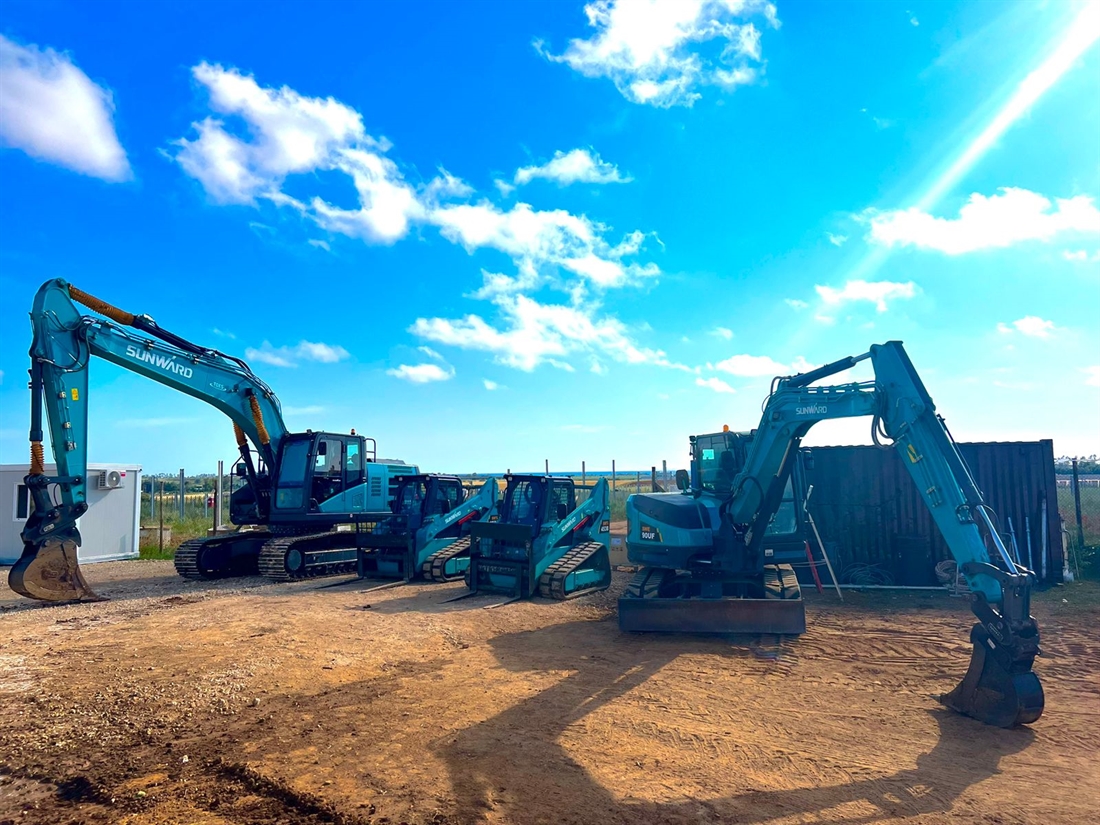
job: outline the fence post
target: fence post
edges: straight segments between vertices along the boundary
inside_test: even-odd
[[[217,467],[217,475],[215,483],[215,502],[214,525],[215,533],[222,527],[222,514],[223,478],[224,462],[219,459]]]
[[[150,520],[154,519],[156,514],[155,509],[156,492],[155,488],[156,482],[156,477],[150,477],[150,505],[149,516]]]
[[[184,509],[185,505],[184,487],[185,483],[185,472],[182,467],[179,472],[179,492],[178,496],[179,508],[179,516],[182,521],[185,517],[185,513]]]
[[[651,492],[657,492],[661,489],[657,481],[657,475],[655,466],[651,466]]]
[[[1072,461],[1072,477],[1076,519],[1078,538],[1078,552],[1080,553],[1084,546],[1084,540],[1082,510],[1080,496],[1080,484],[1078,470],[1078,462],[1075,457]]]
[[[641,492],[640,479],[640,470],[636,470],[636,477],[635,492]]]
[[[612,461],[612,491],[617,491],[616,472],[616,463],[614,459]]]
[[[586,466],[585,461],[582,460],[582,487],[586,485]]]
[[[548,459],[545,459],[545,474],[549,476],[549,466]]]
[[[668,489],[667,462],[667,460],[662,460],[662,485],[667,492]]]
[[[159,552],[163,555],[164,545],[164,479],[160,478],[160,487],[159,528],[158,532]]]

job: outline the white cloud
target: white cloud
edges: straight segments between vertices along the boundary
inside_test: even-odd
[[[670,362],[663,351],[636,346],[623,322],[613,317],[597,317],[588,309],[560,304],[544,304],[524,295],[500,295],[494,301],[502,315],[502,328],[493,326],[477,315],[471,314],[459,319],[418,318],[409,331],[421,338],[447,345],[493,353],[498,363],[526,371],[545,363],[562,368],[570,367],[563,359],[576,353],[600,354],[628,364],[648,364],[690,371],[688,367]]]
[[[602,364],[599,360],[593,359],[589,370],[596,375],[603,375],[607,374],[608,370],[606,366]]]
[[[417,348],[419,352],[430,358],[440,361],[445,361],[444,357],[437,351],[427,346],[421,346]]]
[[[96,84],[64,54],[34,45],[22,46],[0,34],[0,144],[21,150],[33,157],[62,166],[80,173],[110,181],[120,181],[132,178],[130,165],[116,134],[113,121],[114,105],[110,91]]]
[[[796,310],[806,309],[809,305],[806,301],[788,298],[784,300],[787,305]]]
[[[1100,262],[1100,249],[1094,252],[1090,255],[1087,251],[1083,249],[1077,250],[1064,250],[1062,255],[1065,260],[1073,262],[1086,262],[1093,263]]]
[[[448,240],[461,245],[470,252],[483,248],[497,249],[513,258],[519,271],[518,277],[486,272],[484,285],[476,297],[489,298],[496,294],[534,288],[545,280],[547,269],[560,268],[580,276],[588,283],[600,288],[619,287],[659,275],[660,271],[656,264],[625,263],[624,258],[638,254],[647,235],[639,231],[628,233],[619,244],[612,246],[602,237],[603,227],[582,215],[578,216],[564,210],[535,210],[527,203],[518,203],[506,211],[486,201],[475,204],[449,204],[433,209],[428,218]]]
[[[827,232],[826,234],[829,241],[832,245],[839,247],[843,245],[848,240],[848,236],[845,235],[835,234],[831,232]]]
[[[445,368],[433,363],[424,363],[416,365],[401,364],[398,368],[387,370],[387,374],[403,380],[418,384],[449,380],[454,377],[455,373],[453,367]]]
[[[707,85],[730,89],[756,80],[763,67],[760,44],[761,32],[748,18],[760,16],[767,25],[779,27],[775,6],[765,0],[595,0],[584,7],[589,26],[595,30],[591,39],[572,39],[562,55],[550,54],[538,40],[535,45],[548,60],[564,63],[587,77],[611,78],[622,95],[632,102],[663,107],[678,105],[690,106],[701,97],[699,87]]]
[[[737,391],[723,380],[715,377],[705,378],[696,378],[696,385],[702,387],[706,387],[718,393],[734,393]]]
[[[260,87],[253,77],[203,62],[192,69],[193,78],[208,90],[210,107],[219,116],[240,119],[244,128],[235,127],[214,116],[192,124],[198,137],[175,140],[175,159],[185,172],[199,181],[213,201],[224,204],[254,204],[261,198],[301,211],[328,230],[381,243],[392,243],[407,233],[410,220],[423,212],[414,188],[404,180],[395,163],[384,155],[390,144],[366,134],[359,112],[331,98],[308,98],[287,87],[276,89]],[[287,175],[335,169],[351,177],[361,201],[358,210],[341,209],[315,197],[308,205],[281,192]]]
[[[733,356],[713,365],[713,369],[741,377],[769,377],[784,374],[790,374],[796,371],[793,367],[780,363],[767,356],[756,356],[743,354]]]
[[[901,283],[886,281],[870,282],[862,280],[851,280],[846,283],[844,287],[839,289],[822,285],[815,286],[816,291],[826,306],[836,306],[855,301],[866,301],[874,303],[878,312],[887,312],[889,301],[896,300],[911,299],[917,294],[918,288],[912,281]]]
[[[301,416],[318,415],[325,412],[326,408],[321,405],[308,405],[304,406],[285,406],[281,409],[284,415],[295,416]]]
[[[955,219],[936,217],[916,207],[884,212],[869,210],[861,218],[870,224],[869,240],[888,247],[905,246],[936,250],[949,255],[955,255],[986,249],[1003,248],[1027,241],[1049,241],[1062,234],[1100,235],[1100,213],[1091,197],[1083,195],[1052,201],[1041,195],[1024,189],[1007,187],[999,190],[1000,194],[989,196],[973,193]]]
[[[498,389],[500,385],[496,382],[488,379],[483,379],[483,384],[486,390],[490,391],[494,391]]]
[[[541,178],[554,181],[563,186],[578,182],[598,184],[631,182],[632,178],[621,174],[614,164],[603,161],[597,153],[585,149],[578,148],[565,153],[556,150],[552,159],[545,164],[522,167],[515,172],[514,181],[515,185],[524,185],[537,178]],[[502,194],[510,194],[502,189]]]
[[[335,363],[350,357],[348,351],[339,346],[303,340],[291,348],[287,346],[276,348],[265,340],[260,348],[247,348],[244,355],[247,360],[283,367],[296,367],[300,361],[308,361],[324,363]]]
[[[236,70],[203,63],[193,69],[195,80],[209,91],[212,116],[193,124],[197,136],[176,141],[175,161],[202,184],[213,202],[259,205],[264,202],[293,210],[325,229],[373,243],[394,243],[416,226],[436,228],[442,237],[472,253],[492,249],[512,259],[514,273],[482,270],[482,286],[467,297],[490,302],[498,312],[496,321],[472,314],[460,319],[420,318],[412,329],[421,339],[492,352],[498,361],[525,370],[544,363],[566,370],[574,369],[565,356],[580,353],[606,355],[618,361],[676,367],[659,351],[638,347],[617,318],[600,316],[598,296],[601,291],[645,282],[661,274],[658,265],[641,259],[646,242],[657,235],[636,230],[625,233],[618,242],[609,239],[609,227],[563,209],[536,209],[526,203],[498,206],[443,169],[428,183],[414,186],[389,156],[390,143],[366,133],[359,112],[331,98],[309,98],[289,88],[266,88]],[[359,208],[347,209],[317,197],[293,196],[284,191],[292,175],[296,186],[309,185],[318,171],[350,175],[358,193]],[[581,150],[557,156],[537,174],[561,180],[622,177],[613,166]],[[269,346],[254,351],[260,360],[284,366],[294,364],[295,353]],[[547,287],[569,295],[569,305],[541,303],[524,294]]]
[[[1081,369],[1082,373],[1086,374],[1086,378],[1085,381],[1086,385],[1100,387],[1100,365],[1093,365]]]
[[[236,335],[231,332],[222,330],[216,327],[212,329],[213,334],[222,337],[230,339],[235,339]]]
[[[1011,326],[1003,323],[997,325],[998,333],[1009,334],[1015,331],[1028,337],[1047,338],[1058,329],[1053,322],[1036,316],[1026,316],[1012,322]]]
[[[327,241],[322,240],[318,239],[309,239],[307,242],[309,245],[326,251],[331,252],[331,248]]]
[[[200,182],[214,203],[257,205],[261,200],[296,211],[325,230],[375,243],[391,244],[406,236],[414,224],[435,226],[445,238],[472,252],[489,247],[512,257],[520,274],[489,276],[479,297],[533,287],[565,270],[597,288],[617,287],[659,274],[657,265],[630,260],[638,255],[648,234],[634,230],[616,245],[606,239],[606,226],[564,210],[537,210],[522,202],[505,210],[485,200],[462,202],[475,194],[469,186],[443,169],[425,185],[413,186],[389,156],[389,141],[368,135],[359,112],[331,98],[308,98],[289,88],[266,88],[237,71],[202,62],[192,70],[196,81],[208,90],[213,116],[193,124],[197,137],[177,140],[175,158],[185,172]],[[284,191],[287,178],[328,171],[349,176],[359,197],[357,208],[344,208],[317,197],[292,197]],[[614,167],[579,149],[521,173],[569,179],[622,178]]]
[[[734,334],[731,329],[723,327],[717,327],[709,333],[716,337],[726,340],[732,340]]]

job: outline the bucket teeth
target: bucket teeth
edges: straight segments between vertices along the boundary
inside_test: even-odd
[[[1031,668],[1031,658],[1007,667],[991,645],[989,635],[981,624],[974,626],[971,634],[974,650],[968,669],[962,681],[953,691],[940,697],[941,703],[951,709],[990,725],[1006,728],[1032,723],[1041,716],[1045,701],[1041,683]]]
[[[89,602],[105,600],[94,592],[83,577],[78,561],[78,545],[71,539],[47,539],[39,546],[25,545],[23,555],[9,573],[9,586],[16,592],[29,598],[45,601],[58,602],[80,601]]]

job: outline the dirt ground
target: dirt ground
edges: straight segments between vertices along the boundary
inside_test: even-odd
[[[1031,729],[997,730],[942,710],[935,697],[953,687],[969,662],[969,612],[963,602],[940,595],[808,597],[809,632],[799,638],[712,639],[619,633],[613,605],[629,574],[618,574],[610,592],[566,603],[531,601],[486,611],[487,596],[446,604],[462,585],[421,585],[366,593],[361,585],[318,590],[319,582],[273,585],[254,578],[214,584],[180,581],[167,561],[135,561],[88,566],[85,575],[111,602],[49,607],[17,598],[0,583],[0,823],[472,823],[743,823],[872,822],[1053,823],[1090,821],[1100,807],[1100,645],[1096,594],[1066,586],[1036,600],[1046,655],[1035,664],[1047,694],[1046,714]]]

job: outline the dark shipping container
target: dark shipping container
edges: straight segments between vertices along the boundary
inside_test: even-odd
[[[854,564],[875,565],[889,574],[895,585],[936,586],[935,564],[952,557],[899,456],[894,450],[868,446],[812,447],[813,467],[807,475],[814,488],[809,507],[824,541],[829,547],[833,565],[843,584],[842,571]],[[964,443],[958,445],[995,517],[994,521],[1002,535],[1007,534],[1009,518],[1015,533],[1021,563],[1034,569],[1038,578],[1049,583],[1062,582],[1063,557],[1052,440],[1034,442]],[[1044,573],[1044,501],[1046,505],[1046,548]]]

